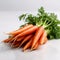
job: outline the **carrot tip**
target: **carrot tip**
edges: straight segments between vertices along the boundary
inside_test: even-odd
[[[19,49],[21,46],[23,45],[19,45]]]
[[[23,49],[21,50],[24,52],[27,50]]]
[[[31,52],[33,49],[34,48],[31,48]]]
[[[34,45],[32,45],[31,49],[33,49]]]

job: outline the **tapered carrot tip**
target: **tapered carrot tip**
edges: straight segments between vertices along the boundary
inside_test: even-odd
[[[22,49],[23,52],[26,52],[27,50]]]
[[[4,40],[1,42],[7,43],[11,40],[9,38]]]
[[[31,47],[31,51],[35,50],[34,47]]]
[[[35,49],[34,47],[30,49],[32,50],[31,51],[37,50],[36,49],[38,48]]]
[[[27,49],[22,49],[23,52],[27,51],[25,50]]]
[[[31,51],[33,51],[33,48],[31,48]]]
[[[45,44],[48,40],[48,38],[46,36],[44,43],[42,44]]]
[[[32,50],[36,50],[38,48],[39,44],[39,42],[37,42],[33,48],[32,49]]]

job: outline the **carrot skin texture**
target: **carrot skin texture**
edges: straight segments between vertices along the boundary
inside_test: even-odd
[[[40,45],[44,44],[45,40],[47,36],[47,32],[46,34],[45,30],[40,39]]]
[[[39,42],[37,42],[33,48],[30,50],[36,50],[38,48],[39,44]]]
[[[35,26],[31,27],[32,28],[25,30],[27,31],[24,31],[16,36],[16,38],[23,36],[25,36],[34,32],[39,28],[36,26]]]
[[[19,41],[19,42],[23,40],[25,37],[24,35],[23,37],[15,38],[15,37],[10,41],[13,41],[12,45],[16,42],[14,41]]]
[[[41,36],[44,30],[44,28],[42,26],[40,27],[39,28],[36,32],[33,40],[32,47],[33,48]]]
[[[18,43],[14,45],[11,46],[14,48],[15,48],[19,47],[20,43],[21,42]]]
[[[7,43],[12,39],[9,38],[2,41],[5,43]]]
[[[30,39],[32,39],[30,38],[34,35],[32,34],[25,37],[25,38],[21,43],[19,47],[21,47],[24,43]]]
[[[3,41],[4,43],[8,43],[15,37],[13,36],[4,40]]]
[[[10,45],[14,45],[14,44],[16,41],[19,42],[21,41],[26,37],[24,36],[16,39],[15,38],[12,44]]]
[[[11,35],[13,36],[9,39],[12,39],[8,42],[11,43],[13,42],[16,35]]]
[[[34,25],[31,24],[26,26],[25,27],[12,32],[11,32],[7,34],[16,35],[32,27]]]
[[[19,41],[20,41],[24,39],[26,37],[24,36],[21,37],[16,40]]]
[[[45,44],[48,40],[48,38],[46,36],[44,43],[42,44]]]
[[[32,41],[32,37],[29,42],[24,46],[23,51],[24,51],[31,46]]]

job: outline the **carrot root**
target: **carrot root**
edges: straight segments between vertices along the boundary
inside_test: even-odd
[[[40,27],[39,28],[36,32],[33,40],[32,47],[33,48],[41,36],[44,30],[44,28],[42,26]]]
[[[8,33],[8,34],[12,35],[16,35],[32,27],[33,25],[31,23],[30,25],[24,26],[24,27],[12,32]]]
[[[25,31],[17,35],[16,38],[18,37],[25,36],[34,32],[39,28],[36,26],[34,26],[32,27],[29,29],[28,29]]]
[[[10,40],[10,38],[3,40],[4,43],[8,43]]]
[[[40,39],[40,45],[44,44],[45,41],[47,36],[45,30]]]

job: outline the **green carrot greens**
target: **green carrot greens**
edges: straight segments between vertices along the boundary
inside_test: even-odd
[[[45,29],[46,30],[48,39],[59,39],[60,37],[60,28],[59,24],[60,26],[60,21],[58,20],[57,15],[56,15],[53,13],[49,13],[45,12],[44,8],[42,6],[39,10],[38,8],[38,12],[36,16],[35,16],[31,14],[21,14],[23,15],[19,16],[19,20],[26,20],[24,21],[28,23],[25,24],[31,24],[39,26],[43,26]]]

